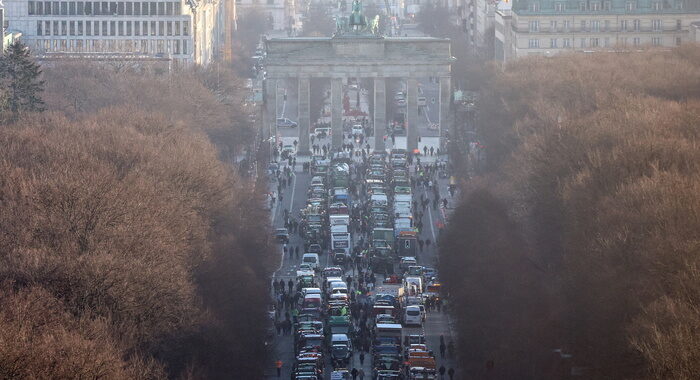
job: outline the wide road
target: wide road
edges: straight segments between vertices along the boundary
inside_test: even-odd
[[[309,160],[299,156],[293,175],[290,179],[291,185],[281,190],[282,197],[272,209],[274,228],[283,227],[284,209],[288,210],[295,218],[299,219],[299,210],[306,204],[306,195],[310,182],[310,174],[302,172],[302,162]],[[429,313],[425,324],[420,328],[406,328],[406,334],[421,333],[425,334],[429,346],[435,353],[438,359],[438,367],[443,364],[446,368],[455,367],[458,379],[460,372],[453,361],[447,358],[440,358],[439,351],[440,335],[444,336],[446,342],[452,339],[452,332],[450,326],[448,314],[443,311]],[[424,227],[420,234],[420,238],[425,241],[429,240],[434,243],[422,250],[418,257],[419,264],[430,267],[435,267],[437,259],[435,242],[438,236],[440,223],[444,223],[444,211],[442,207],[432,208],[432,201],[430,206],[425,209],[423,219]],[[277,378],[274,363],[278,359],[283,362],[282,378],[289,379],[294,361],[294,351],[292,335],[277,335],[273,342],[271,361],[266,369],[266,378]],[[296,270],[299,266],[300,258],[282,255],[282,246],[280,246],[281,265],[274,275],[275,280],[283,279],[285,283],[290,279],[295,280]],[[296,234],[291,234],[290,247],[299,247],[299,257],[303,254],[303,239]],[[367,354],[363,367],[367,379],[371,379],[371,355]],[[450,208],[452,201],[447,191],[447,179],[439,180],[441,197],[450,198]],[[423,192],[432,199],[432,192],[416,187],[413,198],[418,199]],[[349,367],[360,368],[359,355],[357,351]],[[324,254],[321,258],[323,266],[328,265],[328,255]],[[431,162],[437,157],[425,157],[422,162]],[[332,369],[329,362],[326,369],[327,379]],[[273,178],[271,186],[276,187],[276,183]],[[284,320],[284,310],[280,317]],[[378,280],[383,277],[378,274]]]

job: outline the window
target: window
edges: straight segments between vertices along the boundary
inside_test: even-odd
[[[606,1],[603,3],[603,7],[604,11],[610,11],[612,7],[611,2],[612,1]]]
[[[555,11],[558,12],[564,12],[565,10],[565,3],[560,2],[556,2],[558,3],[555,3]]]
[[[68,30],[67,21],[61,21],[61,35],[66,36],[68,34]]]
[[[174,54],[180,54],[180,40],[174,40]]]
[[[627,31],[630,29],[628,29],[629,27],[628,20],[621,20],[620,25],[620,31]]]
[[[180,21],[175,21],[174,30],[174,35],[179,36],[180,34]]]
[[[571,47],[570,40],[569,38],[564,38],[563,41],[563,47],[565,48],[569,48]]]
[[[166,15],[173,15],[173,2],[167,2],[166,5]]]
[[[109,15],[116,15],[118,14],[118,10],[117,3],[115,2],[110,2],[109,5],[110,5],[109,10]]]
[[[108,22],[107,21],[103,21],[101,22],[102,26],[102,36],[108,36],[109,34],[108,26]]]
[[[606,37],[605,39],[604,37],[604,47],[609,47],[610,45],[610,38]]]
[[[580,2],[579,5],[579,10],[582,11],[586,11],[586,2]]]
[[[580,41],[580,46],[581,48],[585,48],[586,46],[586,42],[585,38],[581,38]]]
[[[84,14],[87,15],[92,15],[92,3],[90,2],[86,2],[84,8]]]
[[[79,15],[83,15],[85,14],[84,10],[84,6],[85,2],[81,1],[77,2],[77,14]]]
[[[165,3],[163,2],[158,2],[158,15],[165,15]]]
[[[52,3],[48,1],[44,2],[44,9],[45,15],[51,15],[52,13]]]
[[[633,37],[633,42],[634,46],[638,46],[642,43],[641,42],[639,37],[635,37],[634,39]]]
[[[540,6],[539,2],[532,2],[530,5],[530,11],[535,12],[539,12],[540,10]]]
[[[132,23],[131,21],[127,21],[126,24],[126,34],[127,36],[131,36],[132,34]]]
[[[590,41],[590,46],[596,48],[594,47],[599,47],[599,39],[597,38],[591,38]]]
[[[153,15],[157,15],[157,11],[156,6],[157,8],[157,3],[153,2],[151,2],[150,5],[150,10],[149,14],[155,16]]]
[[[109,35],[111,36],[115,36],[116,34],[116,22],[114,21],[110,21],[109,24],[110,31]]]
[[[150,24],[150,34],[151,36],[155,36],[156,34],[156,23],[155,21],[151,21]]]
[[[140,30],[141,22],[137,21],[135,21],[134,24],[134,34],[135,36],[139,36],[141,35]]]
[[[76,15],[76,3],[74,2],[69,2],[69,15]]]
[[[163,21],[159,21],[158,24],[158,34],[159,36],[163,36],[165,33],[165,28],[164,23]]]
[[[655,46],[660,46],[661,44],[661,38],[659,37],[652,37],[652,45]]]
[[[125,14],[128,15],[133,15],[133,7],[134,3],[130,2],[126,2],[125,7]]]
[[[553,48],[557,48],[557,40],[556,38],[552,38],[551,40],[550,38],[550,47]]]
[[[86,21],[85,24],[85,35],[90,36],[92,35],[92,21]]]
[[[641,20],[637,19],[635,19],[634,22],[634,31],[640,31],[641,27]]]
[[[590,10],[593,11],[600,11],[600,3],[598,2],[591,2],[590,5]]]
[[[608,31],[610,30],[610,26],[611,24],[610,20],[605,20],[604,23],[603,27],[603,31]]]
[[[629,12],[636,10],[636,2],[634,1],[627,1],[626,6],[626,10]]]
[[[173,22],[167,22],[167,34],[168,36],[172,36],[173,34]]]
[[[652,9],[655,11],[661,11],[662,9],[662,3],[658,1],[656,1],[652,3]]]
[[[600,30],[600,21],[596,20],[592,20],[590,23],[590,28],[592,32],[599,32]]]
[[[662,29],[662,20],[658,19],[654,19],[653,21],[652,19],[652,27],[653,31],[661,31]]]
[[[564,20],[563,23],[563,29],[568,32],[571,28],[571,21],[567,20]]]
[[[35,6],[35,2],[33,1],[29,1],[28,4],[28,15],[35,15],[36,13]]]
[[[53,26],[52,31],[54,36],[60,35],[59,25],[59,21],[53,21]]]
[[[110,15],[109,8],[109,3],[107,2],[102,2],[101,10],[101,14],[104,15]]]
[[[580,31],[587,31],[587,24],[585,20],[582,20],[580,23]]]
[[[51,22],[49,21],[44,21],[44,34],[48,36],[49,35],[51,35]]]
[[[535,32],[539,31],[539,21],[530,21],[530,25],[529,23],[530,28],[530,32]]]
[[[529,48],[539,48],[539,39],[530,39],[529,42]]]
[[[133,15],[140,16],[141,14],[141,4],[140,2],[136,2],[134,3],[133,4]]]
[[[676,37],[676,46],[681,46],[682,42],[681,37]]]
[[[123,2],[118,2],[117,5],[117,14],[120,15],[124,15],[125,13],[125,3]]]
[[[37,32],[36,32],[38,36],[44,35],[43,34],[43,23],[42,21],[38,21],[36,22],[37,26]]]
[[[187,40],[182,40],[182,54],[188,54],[188,51]]]
[[[183,36],[189,36],[189,21],[183,21]],[[183,44],[183,52],[186,48],[184,47],[187,46]]]
[[[119,21],[117,25],[118,35],[120,36],[124,36],[125,29],[124,28],[124,23],[123,21]]]
[[[60,5],[60,14],[63,15],[67,15],[68,13],[68,3],[66,2],[61,2]]]
[[[54,2],[52,2],[52,15],[60,15],[60,3],[56,1]]]
[[[553,20],[551,21],[550,22],[550,31],[556,31],[557,29],[557,21]]]
[[[83,30],[83,21],[77,21],[77,35],[82,36],[84,31]]]
[[[180,2],[175,2],[174,5],[174,14],[176,15],[180,15],[181,13],[181,6]]]

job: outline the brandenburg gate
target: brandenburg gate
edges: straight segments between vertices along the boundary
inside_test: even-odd
[[[276,115],[277,79],[289,80],[296,78],[298,82],[298,106],[299,154],[308,154],[310,146],[310,79],[315,78],[328,78],[331,85],[331,144],[333,149],[339,149],[342,143],[343,85],[349,78],[372,78],[374,83],[374,103],[373,118],[375,150],[385,150],[384,137],[387,124],[386,91],[387,77],[406,80],[406,141],[408,150],[412,151],[418,147],[418,78],[438,77],[439,83],[439,122],[441,139],[446,129],[450,99],[450,67],[455,59],[451,56],[449,39],[426,37],[383,37],[376,32],[377,20],[367,23],[359,10],[359,21],[355,10],[349,18],[340,18],[334,37],[312,37],[272,38],[264,41],[266,51],[265,66],[266,74],[263,86],[263,137],[277,136]]]

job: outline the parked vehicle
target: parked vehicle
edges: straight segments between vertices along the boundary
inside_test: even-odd
[[[295,128],[298,126],[297,122],[291,120],[287,118],[277,118],[276,120],[276,124],[279,129],[279,127],[286,128]]]

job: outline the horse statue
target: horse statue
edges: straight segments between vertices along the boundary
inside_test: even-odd
[[[367,22],[366,18],[362,13],[362,4],[360,0],[353,0],[352,8],[352,12],[349,18],[349,26],[355,31],[361,31],[367,26]]]

